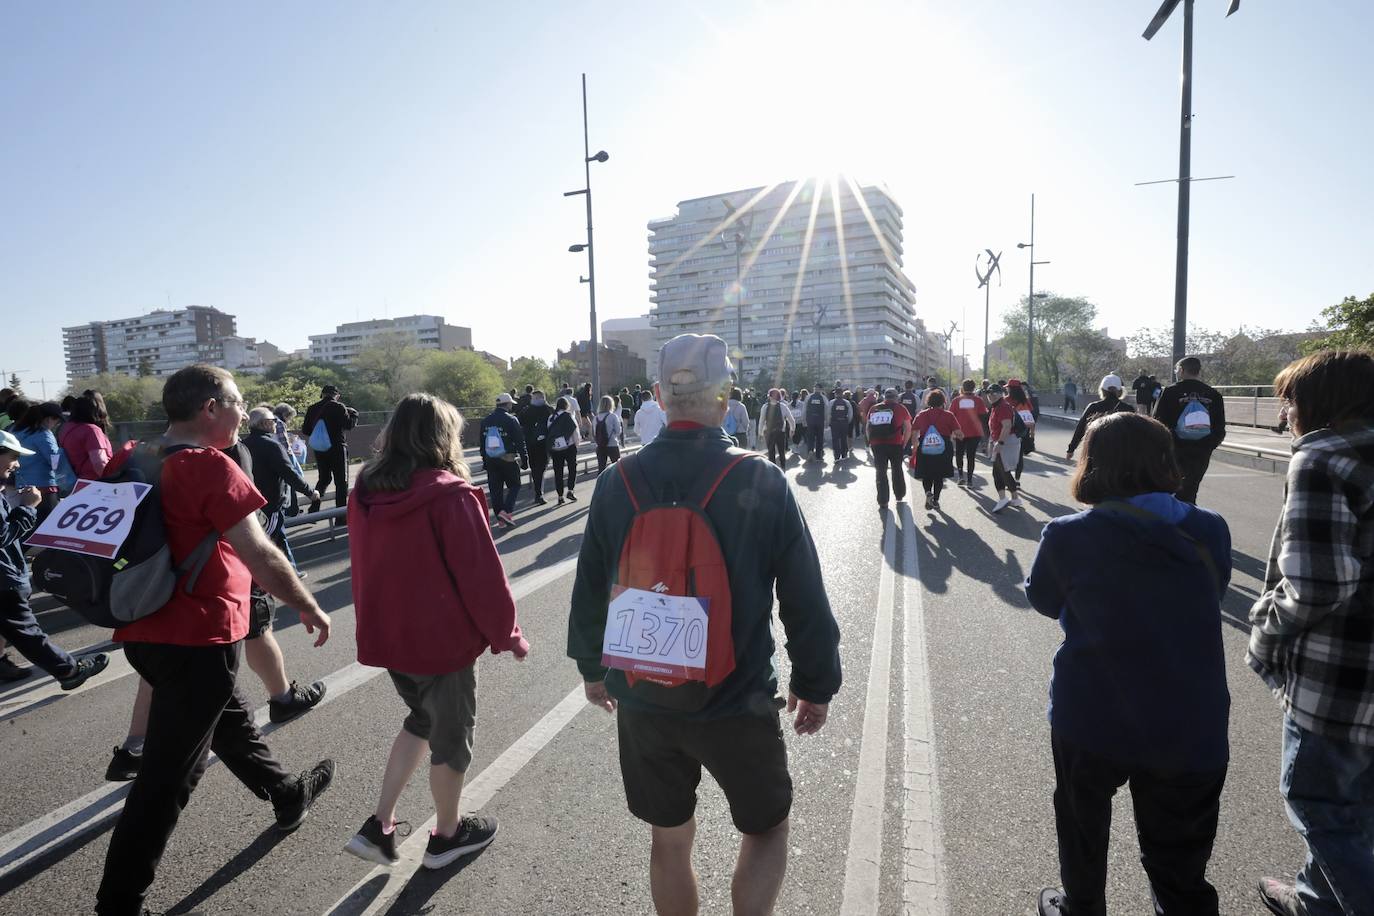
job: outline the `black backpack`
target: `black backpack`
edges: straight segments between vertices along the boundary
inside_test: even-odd
[[[764,409],[765,413],[765,425],[766,431],[769,435],[784,431],[784,421],[783,414],[784,406],[779,402],[775,402],[770,400]]]
[[[808,397],[806,409],[806,420],[808,425],[813,426],[819,425],[823,423],[825,419],[825,396],[818,392],[812,394]]]
[[[847,422],[849,418],[849,412],[850,408],[847,400],[840,398],[832,402],[831,413],[831,423]]]
[[[603,415],[596,420],[595,430],[594,434],[595,438],[595,444],[600,447],[605,447],[610,445],[610,439],[607,427],[607,416]]]
[[[185,576],[184,591],[190,595],[221,534],[212,530],[179,565],[174,562],[167,540],[159,488],[162,459],[169,454],[194,446],[174,446],[164,450],[158,444],[140,443],[119,470],[101,480],[107,483],[150,483],[153,489],[137,504],[131,529],[117,557],[103,558],[53,549],[42,550],[33,561],[34,583],[95,626],[117,628],[153,614],[166,605]],[[64,511],[64,503],[80,501],[80,494],[72,494],[53,511]]]

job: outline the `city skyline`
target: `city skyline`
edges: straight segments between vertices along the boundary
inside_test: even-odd
[[[1113,337],[1171,321],[1174,199],[1169,186],[1136,188],[1134,182],[1169,177],[1176,167],[1177,24],[1149,43],[1139,37],[1152,9],[1076,2],[1045,12],[994,2],[946,6],[869,2],[839,16],[822,4],[706,4],[666,11],[624,10],[611,21],[586,23],[570,10],[540,4],[537,17],[418,4],[406,19],[361,6],[181,10],[150,5],[77,5],[62,16],[37,8],[5,10],[0,38],[0,118],[22,127],[0,153],[0,166],[14,178],[11,218],[0,230],[0,300],[11,320],[0,338],[0,367],[31,379],[62,379],[62,327],[165,307],[204,304],[238,315],[241,332],[296,350],[314,333],[345,322],[423,312],[469,328],[484,350],[546,358],[587,335],[585,263],[565,250],[583,234],[583,212],[561,192],[581,186],[579,72],[588,71],[591,143],[612,156],[595,170],[599,319],[637,316],[649,309],[643,227],[683,199],[842,172],[860,185],[884,184],[906,214],[907,273],[916,287],[915,314],[934,332],[957,320],[968,335],[970,356],[981,349],[982,317],[972,258],[983,248],[1005,249],[1002,287],[993,289],[993,321],[1024,292],[1030,192],[1037,193],[1038,288],[1093,299]],[[1359,161],[1370,127],[1330,128],[1374,101],[1359,71],[1358,38],[1374,20],[1363,5],[1255,6],[1228,20],[1205,2],[1197,9],[1195,176],[1238,175],[1194,189],[1190,314],[1200,326],[1305,328],[1324,306],[1374,287],[1360,216],[1374,197],[1374,180]]]

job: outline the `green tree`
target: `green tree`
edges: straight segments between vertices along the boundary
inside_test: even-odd
[[[584,378],[576,363],[571,360],[564,358],[555,363],[550,370],[554,385],[560,387],[565,384],[577,389],[581,384],[592,381],[589,376]]]
[[[23,391],[22,385],[19,376],[15,373],[11,373],[8,382],[8,386],[15,394],[22,395]]]
[[[138,378],[112,373],[103,373],[86,378],[74,380],[66,390],[67,394],[79,395],[83,390],[92,389],[101,392],[111,422],[118,423],[166,419],[161,404],[161,393],[163,380],[154,377]]]
[[[1322,314],[1330,333],[1320,339],[1304,343],[1301,349],[1305,354],[1324,349],[1374,349],[1374,292],[1363,300],[1348,295],[1340,303],[1323,308]]]
[[[1082,330],[1067,333],[1063,339],[1063,365],[1065,376],[1062,381],[1066,382],[1070,377],[1075,380],[1081,391],[1093,392],[1101,378],[1107,374],[1121,372],[1126,356],[1125,351],[1098,330]]]
[[[1034,366],[1029,375],[1038,390],[1053,390],[1061,384],[1062,367],[1068,343],[1075,335],[1092,330],[1097,313],[1097,307],[1086,298],[1050,296],[1036,300],[1034,319]],[[1025,367],[1019,361],[1028,350],[1028,300],[1023,297],[1014,309],[1003,316],[1003,336],[999,343],[1011,354],[1012,363]]]
[[[267,367],[263,377],[266,381],[275,381],[289,377],[296,378],[301,380],[317,391],[326,384],[334,384],[344,391],[354,379],[348,368],[338,364],[308,359],[288,358],[274,363]]]
[[[137,377],[144,378],[152,377],[154,373],[152,361],[150,357],[145,356],[140,359],[137,368]]]
[[[503,374],[503,383],[507,389],[514,388],[521,393],[527,385],[544,392],[551,397],[555,395],[554,382],[548,364],[540,358],[532,357],[519,357],[512,361],[511,368]]]
[[[386,391],[388,400],[394,404],[417,387],[422,376],[422,365],[426,351],[421,350],[408,335],[396,333],[379,336],[373,343],[359,351],[353,360],[350,370],[355,381],[379,386]]]
[[[495,396],[504,389],[501,374],[481,357],[472,351],[457,350],[428,353],[422,365],[422,383],[425,390],[462,408],[482,408],[494,404]]]
[[[259,376],[239,376],[237,380],[246,405],[250,408],[263,404],[273,407],[282,403],[290,405],[302,418],[306,409],[319,398],[319,389],[298,378],[290,377],[271,381]]]

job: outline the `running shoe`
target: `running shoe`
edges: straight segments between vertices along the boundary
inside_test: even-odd
[[[547,504],[547,500],[540,496],[538,496],[533,499],[533,504],[542,506]]]
[[[60,686],[65,691],[72,691],[84,684],[88,679],[106,668],[109,660],[107,655],[103,653],[92,654],[75,660],[75,670],[68,677],[59,679]]]
[[[933,509],[935,504],[933,497],[929,495],[926,495],[925,500],[925,509],[928,510]]]
[[[269,718],[274,723],[282,723],[290,721],[316,706],[325,696],[327,685],[322,681],[317,681],[306,687],[302,687],[292,680],[289,690],[290,694],[288,699],[280,701],[272,698],[269,702]]]
[[[289,833],[299,827],[306,817],[309,809],[317,798],[329,788],[336,774],[336,767],[333,759],[326,759],[295,777],[285,799],[280,803],[273,799],[278,831]]]
[[[26,679],[31,676],[33,669],[28,667],[23,667],[13,662],[7,654],[2,654],[0,658],[0,681],[7,682],[14,682]]]
[[[1041,891],[1038,900],[1038,916],[1068,916],[1069,912],[1066,896],[1062,890],[1055,888],[1046,888]]]
[[[570,488],[567,492],[566,497],[568,501],[576,502],[577,498]]]
[[[399,856],[396,850],[396,839],[398,835],[403,837],[410,834],[409,822],[399,821],[394,824],[391,832],[385,832],[379,820],[372,814],[345,847],[345,851],[365,860],[384,866],[389,866],[398,861]]]
[[[1011,498],[1009,506],[1013,508],[1022,508],[1024,504],[1023,500],[1018,496]]]
[[[516,523],[511,513],[507,511],[502,511],[498,513],[498,517],[507,527],[515,527]]]
[[[1004,495],[1000,497],[994,505],[991,511],[994,513],[999,512],[1007,507],[1012,502],[1010,498]]]
[[[142,755],[133,753],[122,747],[114,747],[112,759],[105,772],[105,780],[113,782],[126,782],[136,778],[140,769]]]
[[[1262,902],[1269,911],[1280,916],[1304,916],[1305,911],[1295,887],[1276,878],[1264,877],[1258,882],[1258,891]]]
[[[468,815],[461,818],[458,829],[452,837],[443,837],[436,833],[430,835],[422,864],[427,869],[437,869],[445,867],[461,857],[478,851],[491,844],[498,830],[498,821],[492,816]]]

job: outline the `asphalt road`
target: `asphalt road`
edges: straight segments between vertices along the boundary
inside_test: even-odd
[[[923,511],[918,496],[886,517],[877,511],[872,470],[863,459],[840,466],[790,464],[789,472],[823,558],[827,589],[843,634],[845,684],[820,735],[787,739],[796,789],[788,875],[778,914],[884,913],[1029,914],[1039,887],[1057,883],[1046,692],[1059,627],[1031,611],[1020,588],[1045,520],[1075,510],[1067,494],[1066,429],[1043,424],[1025,479],[1027,508],[994,515],[986,467],[973,491],[946,490],[943,513]],[[167,849],[148,905],[156,911],[226,914],[576,914],[649,912],[647,830],[624,810],[612,717],[581,702],[576,667],[564,656],[567,601],[591,487],[581,503],[518,512],[520,527],[497,538],[533,650],[526,664],[488,655],[480,662],[478,742],[465,799],[501,819],[501,834],[489,850],[437,873],[398,866],[390,876],[342,852],[343,845],[371,811],[403,707],[381,672],[356,667],[345,533],[331,541],[322,525],[298,531],[293,538],[317,596],[334,617],[334,636],[317,650],[289,611],[281,612],[277,630],[293,679],[330,678],[331,696],[319,709],[269,734],[268,742],[290,769],[329,755],[339,761],[339,779],[296,834],[278,839],[270,811],[216,764],[208,770]],[[89,913],[120,792],[101,778],[111,748],[123,739],[135,684],[117,658],[107,675],[69,696],[41,677],[0,691],[0,915]],[[1282,489],[1281,477],[1215,463],[1200,500],[1229,519],[1235,544],[1235,572],[1223,620],[1232,698],[1232,763],[1211,874],[1228,914],[1260,912],[1251,887],[1260,874],[1292,874],[1302,855],[1277,793],[1280,720],[1277,704],[1244,664],[1245,612],[1257,592]],[[737,841],[721,794],[707,778],[700,792],[697,863],[704,913],[726,913]],[[1110,856],[1109,898],[1114,912],[1151,912],[1128,803],[1120,796]],[[101,644],[109,635],[51,609],[41,619],[68,649]],[[422,773],[407,790],[399,810],[417,829],[409,850],[422,846],[422,824],[432,812]],[[267,698],[246,667],[241,680],[256,703]]]

